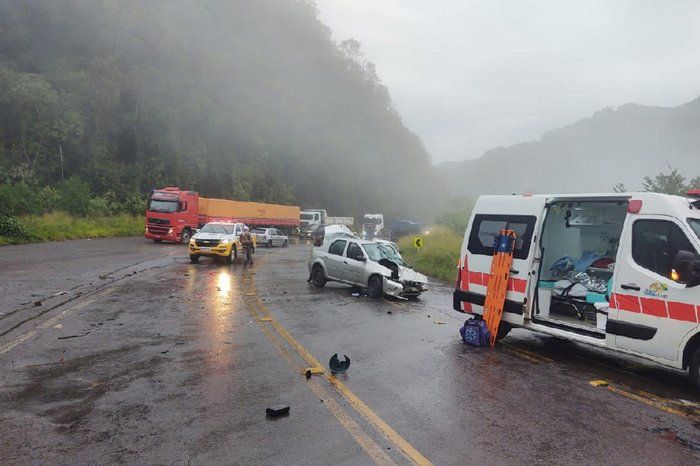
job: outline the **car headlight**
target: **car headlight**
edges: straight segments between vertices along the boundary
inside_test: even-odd
[[[230,240],[228,239],[223,239],[220,243],[220,244],[225,245],[229,244]]]
[[[190,238],[189,243],[191,245],[195,245],[195,240],[194,238]]]

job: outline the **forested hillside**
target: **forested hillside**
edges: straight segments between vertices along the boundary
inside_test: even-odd
[[[440,166],[439,170],[455,192],[468,195],[529,192],[537,193],[568,192],[608,192],[620,182],[629,190],[648,189],[643,183],[645,177],[661,172],[668,172],[670,167],[678,170],[678,174],[691,181],[700,174],[700,97],[686,104],[672,108],[652,107],[630,104],[599,111],[592,116],[544,134],[541,140],[518,144],[505,148],[497,148],[486,152],[479,159],[447,163]]]
[[[178,185],[200,191],[202,195],[326,207],[334,215],[357,215],[371,210],[393,215],[427,215],[435,190],[430,160],[419,139],[404,127],[372,65],[364,60],[355,41],[333,44],[311,1],[281,0],[0,0],[0,178],[6,198],[11,187],[50,198],[56,193],[82,189],[82,179],[93,193],[116,203],[138,198],[157,186]],[[15,210],[33,207],[14,203]]]

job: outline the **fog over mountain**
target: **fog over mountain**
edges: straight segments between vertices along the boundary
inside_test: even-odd
[[[148,0],[32,0],[0,0],[0,184],[51,188],[72,177],[88,184],[94,194],[120,201],[169,184],[197,190],[206,196],[326,207],[332,215],[359,215],[373,210],[396,216],[430,213],[430,180],[434,172],[421,140],[405,127],[372,63],[365,60],[358,41],[333,42],[328,28],[320,22],[313,1],[281,0]]]
[[[622,182],[629,190],[639,190],[644,176],[653,175],[672,166],[689,179],[700,175],[700,97],[690,102],[673,108],[654,107],[632,104],[600,110],[590,117],[545,133],[539,141],[525,142],[508,147],[495,148],[486,152],[478,159],[444,163],[438,166],[438,171],[455,193],[474,195],[490,193],[609,192],[616,183]]]

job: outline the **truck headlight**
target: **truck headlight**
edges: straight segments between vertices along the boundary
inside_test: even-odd
[[[168,230],[168,235],[171,235],[173,232],[173,230],[174,229],[170,228]]]

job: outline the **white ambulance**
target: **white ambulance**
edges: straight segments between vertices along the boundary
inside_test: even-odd
[[[674,368],[688,369],[693,382],[700,388],[700,191],[691,191],[687,197],[648,193],[583,194],[569,195],[483,195],[477,200],[464,237],[454,298],[454,308],[478,318],[482,315],[492,260],[494,239],[501,229],[515,230],[517,237],[499,338],[504,337],[513,326],[527,328],[559,337],[637,355]]]

